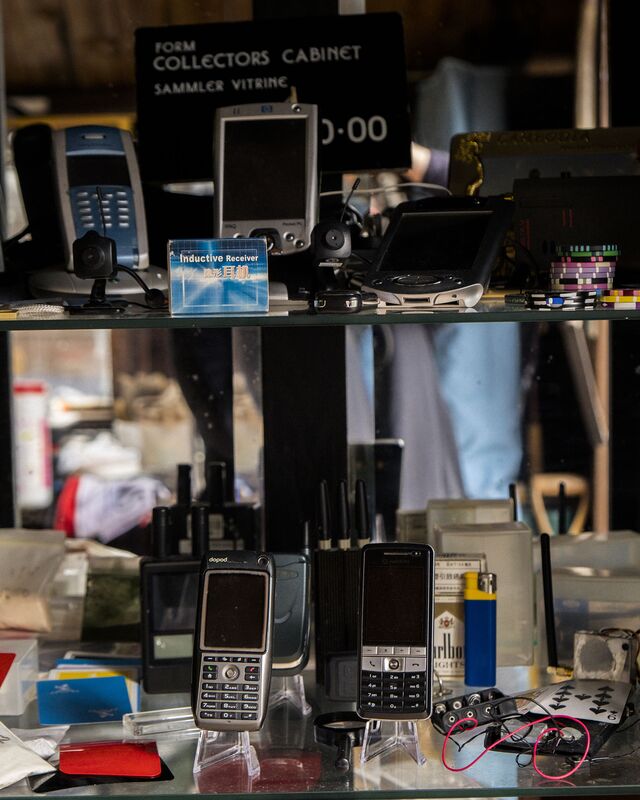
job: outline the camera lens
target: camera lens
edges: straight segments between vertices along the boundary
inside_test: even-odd
[[[105,260],[104,251],[98,247],[90,246],[83,251],[81,255],[82,264],[89,268],[95,268],[101,266]]]
[[[344,246],[345,242],[345,238],[343,233],[338,229],[332,228],[326,232],[325,237],[325,244],[329,247],[333,249],[338,249]]]

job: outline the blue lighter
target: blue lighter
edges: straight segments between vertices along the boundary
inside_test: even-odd
[[[496,683],[496,575],[492,573],[484,573],[466,572],[465,577],[464,607],[465,671],[465,684],[469,686],[493,687]]]

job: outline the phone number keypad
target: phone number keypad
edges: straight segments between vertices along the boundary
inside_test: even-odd
[[[361,670],[361,699],[362,707],[371,712],[400,713],[407,715],[414,713],[418,715],[426,711],[426,675],[427,659],[413,656],[401,658],[384,656],[366,656],[362,657]]]
[[[249,721],[258,719],[259,701],[260,659],[255,657],[227,656],[203,656],[199,716],[204,719],[229,720],[242,720]]]

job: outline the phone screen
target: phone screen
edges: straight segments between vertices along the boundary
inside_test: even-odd
[[[83,155],[81,156],[68,156],[66,162],[69,187],[72,188],[82,186],[130,186],[131,182],[126,157],[114,155]]]
[[[422,212],[407,212],[402,215],[393,231],[389,230],[392,237],[377,269],[384,270],[399,270],[415,272],[438,270],[456,271],[470,270],[473,266],[493,212],[476,210],[472,211]]]
[[[224,155],[223,220],[273,220],[304,219],[306,211],[306,122],[305,118],[291,119],[247,119],[225,120],[224,129]]]
[[[265,616],[267,609],[268,578],[266,575],[240,571],[236,572],[214,571],[207,573],[205,586],[202,631],[203,648],[220,650],[231,649],[262,651],[266,650],[265,633]]]
[[[151,597],[150,601],[153,642],[153,657],[157,660],[182,659],[193,657],[193,633],[196,622],[198,583],[198,572],[181,572],[173,574],[165,572],[151,575],[150,580]]]
[[[402,645],[417,646],[424,645],[427,637],[427,595],[429,576],[424,555],[389,557],[385,563],[365,564],[365,578],[363,603],[362,644],[366,646],[389,645]]]

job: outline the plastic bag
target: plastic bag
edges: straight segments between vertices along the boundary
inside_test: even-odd
[[[0,722],[0,789],[3,789],[29,776],[55,772],[55,768],[34,753],[23,744],[20,739],[16,736],[4,725]]]
[[[65,550],[65,534],[58,531],[32,531],[21,529],[0,530],[0,629],[19,629],[40,632],[45,632],[51,629],[48,600],[53,578],[64,556]]]

